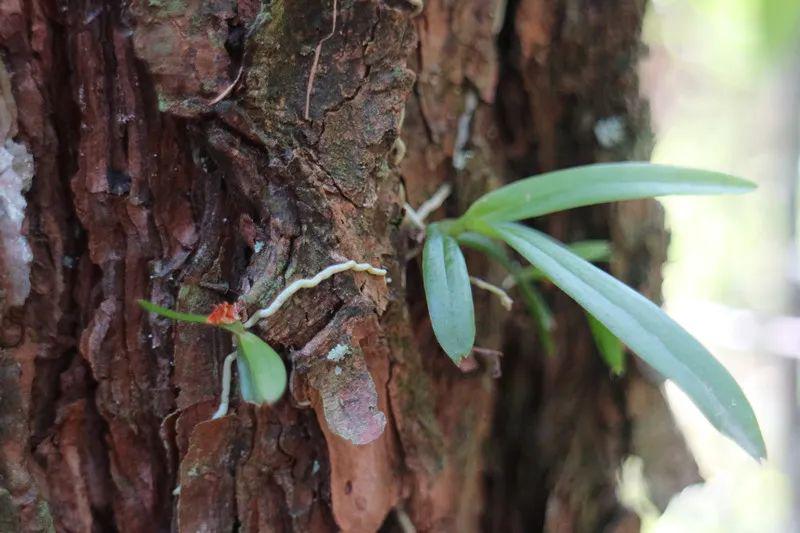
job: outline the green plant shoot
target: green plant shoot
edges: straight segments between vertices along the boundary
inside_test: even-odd
[[[524,179],[490,192],[478,200],[459,219],[442,221],[429,227],[422,262],[425,291],[434,333],[445,352],[457,363],[473,348],[475,327],[468,273],[458,243],[477,249],[504,264],[521,289],[527,304],[536,306],[536,297],[531,295],[530,282],[545,277],[586,309],[590,317],[590,326],[601,354],[614,372],[621,372],[624,367],[624,354],[620,341],[651,366],[683,390],[716,428],[757,459],[766,457],[764,441],[752,408],[738,385],[727,371],[704,347],[654,304],[587,260],[602,260],[608,253],[596,243],[573,250],[518,221],[572,208],[616,201],[670,195],[744,193],[756,188],[754,184],[736,177],[714,172],[646,163],[613,163],[571,168]],[[508,245],[532,266],[524,270],[511,259],[501,243]],[[539,331],[547,330],[547,324],[538,324]]]

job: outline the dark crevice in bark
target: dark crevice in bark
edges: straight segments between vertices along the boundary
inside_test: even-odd
[[[108,425],[102,416],[96,403],[97,384],[91,377],[91,373],[84,363],[85,370],[89,383],[87,389],[87,409],[91,423],[90,428],[87,428],[87,432],[93,432],[93,441],[95,457],[99,468],[97,474],[99,479],[92,481],[97,484],[96,490],[109,490],[113,485],[108,458],[109,449],[106,443],[110,433]],[[116,522],[117,518],[114,513],[113,506],[110,501],[106,501],[101,505],[92,505],[92,511],[99,530],[104,531],[115,532],[120,530]]]
[[[40,360],[36,361],[36,381],[32,388],[36,392],[32,406],[30,423],[31,431],[29,445],[31,450],[35,450],[42,440],[51,436],[51,429],[55,422],[57,413],[57,407],[63,393],[60,381],[62,374],[74,363],[77,351],[67,351],[57,358]]]
[[[483,530],[488,531],[540,531],[544,528],[548,494],[548,464],[539,461],[539,439],[533,426],[541,410],[545,374],[539,361],[545,355],[539,347],[541,340],[530,334],[531,329],[526,318],[520,316],[508,323],[503,348],[503,373],[497,385],[498,390],[492,432],[488,447],[488,462],[486,479],[489,508],[483,519]],[[503,26],[496,39],[500,73],[495,95],[496,107],[495,113],[512,175],[521,176],[536,173],[539,167],[531,147],[527,124],[530,115],[529,102],[519,69],[520,51],[515,22],[520,0],[508,0],[505,9]],[[520,354],[520,333],[534,347]],[[551,290],[543,293],[552,307]],[[521,356],[530,358],[524,364],[517,361]],[[526,394],[519,393],[526,388],[530,391]]]
[[[530,116],[529,101],[524,91],[522,77],[518,68],[519,44],[515,28],[516,14],[520,0],[507,0],[503,16],[503,25],[496,39],[497,52],[499,67],[499,77],[495,92],[496,109],[495,113],[503,143],[509,156],[519,159],[522,153],[528,154],[524,161],[512,162],[512,170],[516,173],[524,172],[535,165],[532,150],[526,150],[528,135],[523,135],[525,119]]]

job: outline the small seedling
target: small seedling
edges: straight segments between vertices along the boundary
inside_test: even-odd
[[[286,287],[269,306],[256,312],[246,321],[242,322],[243,306],[225,302],[217,305],[208,316],[174,311],[154,304],[145,300],[139,300],[139,304],[147,311],[175,320],[218,327],[232,334],[235,350],[226,357],[223,363],[221,397],[219,406],[213,417],[215,419],[226,415],[228,410],[231,378],[231,369],[233,362],[237,362],[240,393],[243,400],[256,404],[271,404],[276,402],[282,397],[287,385],[287,373],[283,361],[274,349],[256,335],[247,331],[260,321],[275,313],[293,294],[304,288],[312,288],[336,274],[347,271],[363,272],[380,277],[386,276],[387,271],[367,263],[358,263],[351,260],[326,267],[311,278],[296,280]]]
[[[422,260],[424,287],[434,334],[446,353],[457,365],[474,350],[475,322],[470,279],[461,246],[473,248],[496,260],[507,269],[532,314],[536,317],[539,332],[549,333],[552,319],[542,298],[531,282],[545,277],[570,296],[588,312],[591,330],[602,355],[614,372],[621,372],[624,364],[621,341],[652,367],[681,388],[719,431],[731,438],[755,459],[765,458],[766,448],[755,415],[743,392],[727,370],[697,341],[653,303],[589,262],[603,256],[597,245],[571,249],[539,231],[517,222],[562,210],[608,202],[669,195],[742,193],[755,189],[753,183],[720,173],[645,163],[619,163],[582,166],[526,178],[488,193],[479,199],[460,217],[427,225]],[[533,268],[524,268],[511,258],[505,244],[531,264]],[[424,219],[407,206],[411,221],[420,226]],[[547,333],[542,342],[552,344]]]

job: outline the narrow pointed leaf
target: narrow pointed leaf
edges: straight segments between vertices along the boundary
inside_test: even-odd
[[[586,314],[595,344],[602,358],[613,374],[619,376],[623,374],[625,370],[625,356],[624,345],[605,325],[588,312]]]
[[[745,180],[718,172],[647,163],[610,163],[576,167],[542,174],[517,181],[488,193],[475,202],[461,218],[462,223],[470,228],[470,222],[478,219],[488,222],[503,222],[520,220],[578,207],[608,202],[669,195],[692,195],[734,193],[742,193],[754,189],[755,185]]]
[[[474,306],[469,278],[464,257],[455,239],[442,233],[435,224],[428,227],[428,232],[423,251],[422,269],[426,299],[434,333],[440,345],[451,359],[457,363],[469,354],[473,348],[475,335]]]
[[[206,315],[200,315],[180,312],[159,306],[148,301],[139,299],[138,301],[139,305],[147,311],[168,318],[185,322],[208,324]]]
[[[764,458],[766,454],[765,446],[755,415],[743,392],[729,373],[704,347],[654,304],[613,277],[571,253],[564,246],[538,231],[518,224],[504,223],[487,225],[486,230],[505,241],[529,261],[540,269],[559,287],[599,320],[635,353],[665,377],[670,379],[686,393],[715,427],[733,440],[754,458]]]
[[[567,248],[576,255],[589,262],[602,262],[610,260],[611,256],[611,247],[609,242],[604,240],[587,240],[583,241],[578,241],[568,244]],[[538,281],[546,278],[543,272],[534,266],[520,270],[519,278],[530,281]]]
[[[240,379],[240,389],[244,400],[258,404],[266,403],[271,404],[279,400],[285,391],[287,383],[287,375],[285,366],[279,355],[266,343],[255,335],[248,331],[237,334],[239,356],[237,362]]]
[[[555,320],[552,312],[544,297],[534,284],[527,280],[522,279],[518,279],[517,283],[529,314],[532,318],[536,327],[539,338],[546,355],[552,357],[555,353],[555,342],[553,338],[553,330],[555,326]]]

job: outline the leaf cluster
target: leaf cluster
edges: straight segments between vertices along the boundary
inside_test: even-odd
[[[613,163],[577,167],[526,178],[488,193],[476,201],[460,218],[429,224],[423,251],[422,266],[426,297],[433,330],[441,347],[456,364],[472,352],[475,339],[475,316],[469,277],[461,245],[479,250],[505,267],[516,281],[527,307],[537,319],[537,328],[543,341],[552,321],[541,296],[531,282],[545,277],[571,297],[587,311],[591,330],[602,355],[614,372],[622,372],[624,363],[623,343],[643,360],[682,389],[717,429],[736,442],[754,458],[763,458],[766,454],[765,445],[754,413],[742,390],[723,366],[697,341],[657,306],[632,289],[589,262],[607,254],[598,243],[571,248],[530,227],[523,225],[520,221],[568,209],[608,202],[671,195],[743,193],[754,189],[753,183],[721,173],[646,163]],[[524,268],[509,254],[508,247],[532,266]],[[548,351],[552,351],[552,341],[544,341]]]

